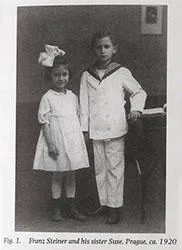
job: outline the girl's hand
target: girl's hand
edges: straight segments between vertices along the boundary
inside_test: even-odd
[[[56,160],[58,155],[59,155],[59,152],[57,148],[54,144],[52,144],[52,143],[48,145],[48,149],[50,157],[51,157],[55,160]]]
[[[128,119],[132,121],[130,122],[136,122],[138,119],[139,118],[141,117],[141,112],[139,111],[134,111],[130,112],[130,114],[128,115]]]

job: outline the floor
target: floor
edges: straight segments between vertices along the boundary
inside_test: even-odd
[[[65,218],[60,222],[52,222],[50,218],[50,209],[51,205],[50,192],[50,175],[43,172],[36,171],[32,171],[31,168],[32,159],[33,155],[29,154],[24,156],[21,162],[26,168],[27,165],[27,170],[21,171],[17,171],[16,200],[16,225],[15,230],[18,231],[47,232],[112,232],[135,233],[162,233],[165,231],[164,192],[165,188],[164,183],[164,178],[161,169],[156,169],[150,178],[150,182],[148,186],[145,210],[146,208],[146,219],[145,224],[140,224],[140,186],[139,177],[134,165],[132,163],[126,170],[124,204],[121,222],[119,224],[110,226],[105,223],[105,218],[101,216],[92,217],[88,217],[86,222],[79,222],[69,218]]]

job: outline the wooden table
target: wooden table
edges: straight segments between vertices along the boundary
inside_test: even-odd
[[[133,124],[129,123],[129,132],[126,138],[126,161],[134,161],[140,178],[141,191],[140,195],[141,195],[140,203],[141,207],[141,223],[145,223],[145,206],[147,190],[147,186],[151,175],[159,163],[162,165],[165,177],[166,169],[166,113],[161,113],[159,114],[143,115],[137,122]]]

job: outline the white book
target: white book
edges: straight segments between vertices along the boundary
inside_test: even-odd
[[[165,113],[164,109],[160,107],[161,108],[154,108],[148,109],[144,109],[143,114],[143,115],[156,114],[161,114]]]

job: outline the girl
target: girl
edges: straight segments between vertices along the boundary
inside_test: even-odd
[[[47,59],[40,62],[43,66],[46,66],[46,60],[47,60],[49,67],[51,59],[53,61],[53,65],[49,68],[51,76],[51,88],[45,93],[41,99],[38,114],[38,119],[41,126],[40,134],[37,145],[34,162],[33,169],[48,171],[52,171],[52,181],[51,185],[53,209],[52,212],[52,220],[56,221],[60,221],[62,216],[61,213],[61,204],[60,200],[62,193],[62,189],[64,188],[70,215],[77,220],[84,220],[85,216],[79,213],[75,205],[75,170],[89,167],[89,165],[87,153],[83,135],[81,129],[78,116],[78,101],[76,96],[70,90],[66,89],[70,76],[70,72],[67,60],[63,55],[52,53],[53,55],[47,55]]]

